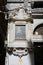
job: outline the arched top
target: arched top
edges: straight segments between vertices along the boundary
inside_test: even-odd
[[[43,23],[42,23],[38,25],[37,25],[34,30],[33,33],[34,35],[36,31],[37,33],[38,31],[39,35],[43,35],[43,31],[42,33],[43,29]]]

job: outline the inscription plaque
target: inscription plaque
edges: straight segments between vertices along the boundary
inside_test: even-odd
[[[26,39],[26,26],[24,25],[16,25],[15,28],[15,39]]]

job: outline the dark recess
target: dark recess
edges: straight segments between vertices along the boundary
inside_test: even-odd
[[[39,1],[37,2],[31,3],[32,8],[43,8],[43,1]]]
[[[5,19],[5,14],[0,12],[0,65],[5,65],[5,62],[6,50],[4,46],[4,42],[6,38],[7,32],[7,21]],[[7,0],[0,0],[0,9],[1,11],[5,11],[5,6],[7,2]]]
[[[43,65],[43,42],[34,42],[34,53],[35,65]],[[41,47],[38,47],[39,46]]]

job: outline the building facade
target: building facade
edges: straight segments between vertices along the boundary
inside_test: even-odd
[[[39,5],[43,3],[43,1],[37,1],[37,0],[34,0],[34,1],[33,0],[32,1],[26,1],[26,0],[23,1],[21,0],[21,1],[18,0],[18,1],[12,1],[12,0],[8,0],[7,3],[4,5],[4,11],[3,8],[2,9],[0,9],[0,13],[3,13],[5,16],[4,18],[5,18],[5,21],[3,21],[8,23],[5,23],[5,25],[4,25],[6,29],[5,36],[3,36],[4,37],[4,48],[6,48],[5,65],[15,65],[16,64],[16,65],[19,65],[20,64],[20,65],[24,65],[25,64],[25,65],[27,64],[27,65],[36,65],[36,64],[39,65],[39,64],[42,65],[43,64],[43,55],[42,55],[42,51],[43,51],[43,6]],[[5,25],[7,25],[7,27]],[[40,2],[42,2],[40,3]],[[2,29],[4,29],[2,28]],[[2,5],[3,6],[3,5]],[[3,34],[3,33],[2,33]],[[38,60],[37,59],[38,59]]]

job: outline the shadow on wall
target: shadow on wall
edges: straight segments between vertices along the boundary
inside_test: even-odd
[[[30,53],[31,65],[35,65],[34,62],[34,52]]]
[[[30,41],[28,46],[31,47],[29,49],[29,53],[30,57],[31,65],[35,65],[34,62],[34,52],[32,42],[31,43]]]

